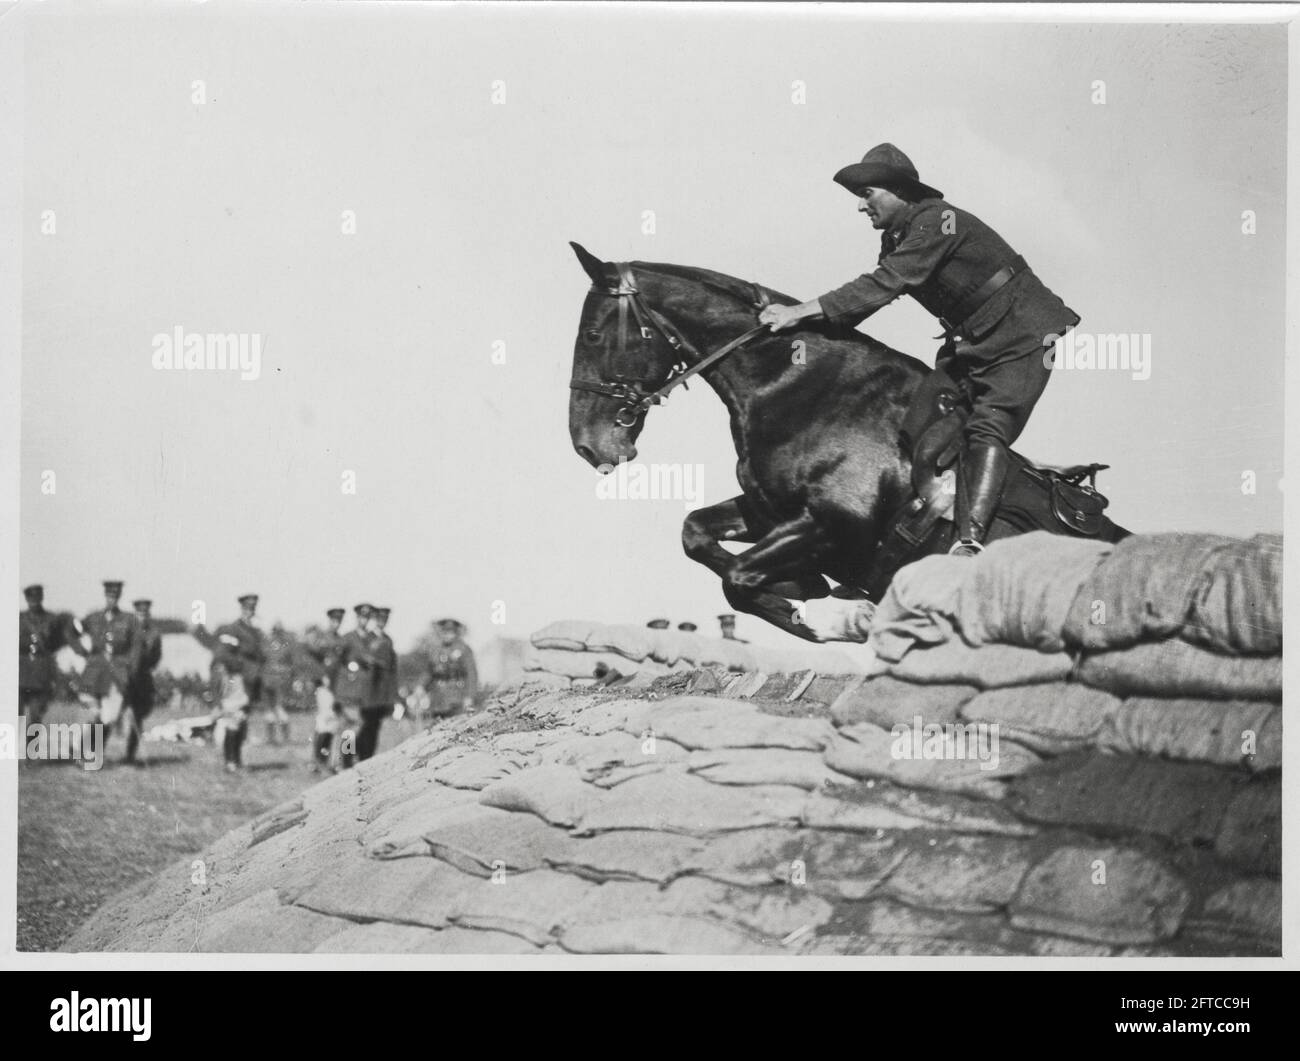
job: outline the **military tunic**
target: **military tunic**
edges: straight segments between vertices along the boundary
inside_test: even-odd
[[[80,682],[82,692],[94,698],[108,698],[114,685],[120,693],[125,693],[130,677],[130,665],[137,625],[135,617],[117,608],[91,612],[82,620],[81,629],[91,642],[86,664]]]
[[[137,722],[147,716],[155,705],[156,695],[153,672],[160,662],[162,654],[162,634],[151,624],[138,626],[133,655],[130,665],[130,676],[126,694],[127,703],[135,713]]]
[[[347,708],[358,708],[369,705],[373,678],[374,656],[371,648],[372,636],[360,630],[353,630],[343,637],[337,686],[335,694],[340,706]]]
[[[31,721],[39,722],[44,715],[52,695],[57,669],[55,653],[75,639],[76,634],[70,615],[48,612],[43,609],[20,611],[19,628],[19,663],[20,711]]]
[[[473,652],[462,639],[458,638],[448,645],[438,644],[430,650],[426,667],[425,684],[430,696],[430,712],[435,715],[450,715],[460,710],[466,699],[472,700],[477,695],[478,685],[477,672]]]
[[[1051,369],[1042,356],[1064,332],[1078,324],[1081,319],[1032,272],[1005,240],[977,217],[936,197],[910,204],[882,238],[878,268],[820,297],[820,305],[829,322],[855,325],[902,294],[908,294],[943,323],[948,337],[935,364],[967,383],[974,407],[965,429],[966,438],[1010,446],[1022,432],[1029,415],[1049,380]],[[977,305],[970,304],[987,282],[1006,266],[1018,266],[1020,270]]]
[[[249,703],[244,711],[251,711],[261,700],[263,675],[266,661],[265,634],[256,626],[241,618],[219,627],[214,635],[200,628],[195,636],[214,652],[213,669],[221,668],[230,675],[241,675]]]

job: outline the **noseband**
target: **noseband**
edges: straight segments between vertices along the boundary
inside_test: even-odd
[[[767,330],[767,326],[760,324],[706,357],[702,357],[690,342],[670,323],[648,305],[638,287],[630,266],[626,263],[616,263],[619,283],[613,287],[593,285],[591,291],[618,298],[618,365],[626,364],[629,335],[629,307],[637,325],[640,341],[652,342],[656,332],[667,342],[677,356],[666,377],[658,381],[632,378],[621,372],[605,371],[600,381],[572,378],[569,387],[616,399],[621,402],[614,419],[617,426],[629,428],[654,405],[660,404],[678,386],[685,386],[688,379],[714,364]],[[755,283],[755,306],[760,309],[768,304],[766,293]]]

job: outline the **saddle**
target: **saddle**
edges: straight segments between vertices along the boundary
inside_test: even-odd
[[[900,427],[903,446],[912,456],[911,496],[894,515],[877,547],[867,591],[877,601],[898,568],[921,556],[946,550],[956,537],[952,516],[956,497],[958,466],[962,449],[962,432],[971,411],[971,399],[962,384],[942,369],[936,369],[920,384]],[[1109,465],[1093,463],[1062,467],[1036,466],[1013,451],[990,539],[1041,529],[1069,536],[1116,540],[1126,534],[1104,515],[1110,501],[1096,489],[1096,475]]]

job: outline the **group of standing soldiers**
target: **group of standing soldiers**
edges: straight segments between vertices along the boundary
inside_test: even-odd
[[[27,721],[40,723],[52,698],[57,671],[54,654],[65,646],[87,659],[80,681],[80,697],[93,711],[94,721],[126,729],[126,761],[135,763],[143,720],[153,708],[156,694],[152,673],[161,660],[161,635],[152,622],[150,600],[135,600],[133,616],[119,609],[123,582],[104,581],[105,605],[78,621],[68,614],[45,611],[43,587],[34,584],[24,590],[28,608],[20,614],[20,704]],[[395,644],[385,630],[392,609],[364,603],[355,606],[355,626],[343,635],[344,608],[327,610],[328,626],[307,639],[306,649],[323,668],[315,692],[316,714],[311,769],[348,767],[375,754],[381,725],[400,701]],[[255,622],[259,596],[251,593],[239,597],[240,617],[209,632],[202,623],[190,627],[191,634],[213,653],[211,675],[222,706],[217,723],[226,771],[239,771],[250,716],[263,705],[268,654],[267,636]],[[416,704],[427,703],[430,715],[443,716],[471,708],[476,698],[478,682],[473,653],[464,641],[465,627],[457,619],[437,620],[438,643],[427,653]],[[416,708],[417,722],[422,722],[423,706]]]
[[[110,580],[104,582],[105,605],[77,620],[69,614],[46,611],[42,585],[30,585],[23,590],[28,609],[19,615],[19,666],[20,712],[30,724],[42,722],[52,698],[57,671],[54,654],[65,646],[87,660],[80,681],[80,698],[92,711],[94,721],[105,725],[109,732],[124,731],[126,738],[125,762],[136,763],[142,723],[153,708],[157,696],[152,673],[161,660],[162,639],[151,618],[151,601],[143,598],[133,601],[133,615],[119,608],[123,582]]]

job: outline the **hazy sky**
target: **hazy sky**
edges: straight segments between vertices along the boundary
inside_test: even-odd
[[[714,577],[680,553],[681,501],[602,501],[567,436],[567,379],[586,281],[565,241],[575,238],[601,257],[702,265],[811,298],[873,266],[879,240],[830,175],[880,140],[895,142],[951,201],[990,222],[1083,318],[1082,331],[1150,334],[1151,379],[1116,372],[1058,373],[1017,448],[1044,462],[1104,461],[1113,518],[1135,530],[1279,531],[1282,518],[1286,43],[1284,27],[940,23],[873,20],[851,10],[447,9],[215,3],[68,14],[56,4],[26,11],[20,583],[44,581],[49,605],[82,611],[96,602],[101,577],[126,579],[126,596],[153,596],[157,615],[184,615],[201,598],[215,622],[234,616],[237,594],[260,591],[265,619],[299,624],[364,597],[394,607],[391,630],[403,646],[437,613],[460,614],[478,642],[495,632],[520,636],[557,617],[641,622],[656,613],[709,625],[726,606]],[[694,387],[651,415],[639,460],[703,464],[705,504],[734,495],[734,455],[722,405],[707,387]],[[261,334],[261,377],[153,369],[155,334],[187,331]],[[937,325],[909,299],[882,310],[864,330],[931,363]],[[783,639],[743,616],[740,636]],[[1256,472],[1258,493],[1242,495],[1242,472]],[[1257,232],[1242,234],[1244,210],[1255,211]],[[342,233],[344,211],[355,211],[356,234]]]

